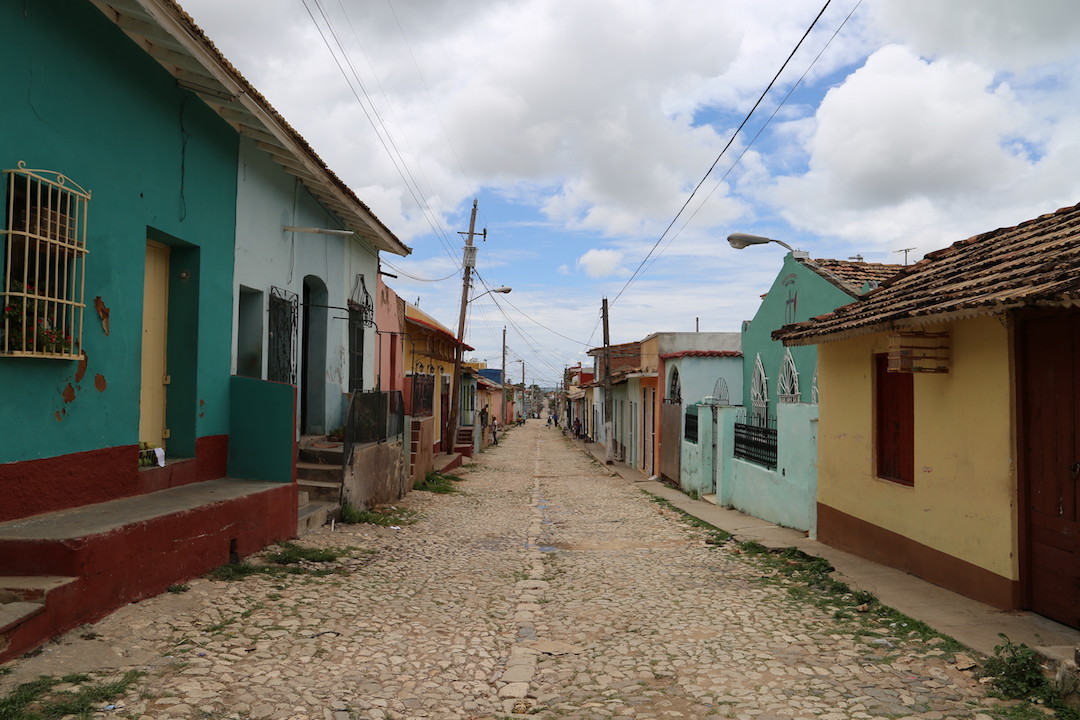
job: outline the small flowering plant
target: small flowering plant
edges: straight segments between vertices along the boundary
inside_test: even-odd
[[[56,326],[55,317],[50,318],[46,310],[46,303],[38,300],[35,296],[37,292],[34,286],[13,281],[9,292],[4,295],[3,320],[0,329],[3,333],[3,342],[0,346],[0,351],[10,353],[27,351],[46,354],[69,353],[72,347],[72,337]]]

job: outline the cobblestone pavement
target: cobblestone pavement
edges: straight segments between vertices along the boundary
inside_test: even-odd
[[[502,444],[483,453],[462,471],[464,495],[413,492],[400,505],[421,514],[416,522],[396,529],[343,524],[301,538],[303,546],[350,549],[340,575],[193,581],[188,592],[167,594],[127,607],[50,645],[38,656],[17,661],[1,680],[0,691],[40,674],[92,671],[102,674],[140,667],[149,671],[107,717],[180,718],[447,718],[499,718],[530,713],[542,718],[736,718],[740,720],[878,718],[975,718],[985,720],[993,702],[941,641],[900,640],[901,630],[816,602],[733,544],[710,545],[707,534],[573,447],[558,431],[534,421],[510,431]]]

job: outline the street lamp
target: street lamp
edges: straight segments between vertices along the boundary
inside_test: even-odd
[[[470,303],[476,300],[485,295],[492,293],[497,293],[506,294],[511,292],[513,288],[505,286],[500,287],[491,289],[474,297],[467,301]]]
[[[729,244],[735,249],[743,249],[751,245],[760,245],[770,243],[777,243],[793,253],[797,252],[794,248],[782,241],[766,237],[741,233],[731,233],[727,239]]]

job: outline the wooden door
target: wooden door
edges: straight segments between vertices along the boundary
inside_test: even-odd
[[[168,300],[169,247],[148,240],[146,248],[142,334],[139,439],[163,447],[168,434],[166,427],[166,387],[168,380],[166,361]]]
[[[1019,324],[1017,341],[1020,381],[1022,474],[1027,547],[1024,575],[1029,607],[1036,612],[1073,627],[1080,627],[1080,499],[1077,492],[1080,464],[1080,312],[1071,312],[1026,319]]]

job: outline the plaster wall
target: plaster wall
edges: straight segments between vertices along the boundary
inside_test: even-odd
[[[306,382],[318,382],[323,387],[311,388],[323,402],[321,417],[313,417],[309,406],[308,425],[328,431],[342,424],[349,376],[348,322],[337,318],[347,317],[346,307],[358,272],[364,274],[369,293],[376,291],[377,263],[374,252],[362,242],[344,236],[290,232],[283,230],[287,226],[339,229],[343,226],[291,175],[285,172],[268,154],[258,149],[250,137],[241,139],[237,189],[236,267],[234,283],[234,316],[239,314],[240,286],[261,291],[264,318],[268,314],[271,286],[295,292],[303,302],[305,278],[316,278],[326,287],[325,299],[313,298],[312,303],[335,306],[329,309],[311,307],[311,318],[325,327],[312,335],[323,339],[322,353],[311,353],[312,358],[325,357],[325,372],[312,376],[302,365],[304,307],[298,316],[297,383],[301,403],[309,396]],[[374,328],[368,328],[364,340],[364,387],[369,390],[374,384],[376,346]],[[268,332],[263,333],[261,377],[266,378],[268,362]],[[237,370],[237,329],[233,331],[233,371]]]
[[[742,348],[744,355],[744,371],[742,379],[742,397],[747,404],[751,398],[750,390],[756,358],[759,353],[768,382],[768,404],[771,414],[778,404],[778,382],[785,353],[784,344],[772,340],[771,333],[785,324],[802,321],[831,311],[837,307],[852,302],[854,298],[795,260],[789,253],[785,258],[780,272],[760,304],[753,320],[745,324],[742,334]],[[817,365],[817,346],[803,346],[789,348],[798,373],[801,402],[812,402],[812,385]]]
[[[385,442],[354,446],[350,465],[344,474],[343,499],[352,507],[363,510],[378,505],[396,501],[403,497],[411,487],[410,477],[405,456],[406,449],[403,439],[396,439]]]
[[[818,405],[784,403],[777,406],[777,468],[773,470],[732,456],[730,492],[726,500],[731,506],[743,512],[782,526],[810,532],[812,537],[816,535],[817,445]]]
[[[183,344],[170,344],[170,360],[177,368],[167,410],[174,426],[175,446],[190,458],[208,438],[226,439],[229,426],[229,371],[231,316],[220,308],[231,307],[235,216],[237,137],[232,129],[146,55],[90,3],[32,0],[0,6],[0,91],[21,101],[5,103],[0,138],[0,168],[14,168],[23,160],[28,167],[60,172],[93,193],[88,207],[82,346],[85,362],[0,357],[0,386],[5,390],[0,409],[0,493],[7,497],[8,470],[18,462],[61,457],[62,472],[30,478],[38,495],[61,507],[137,493],[144,257],[148,235],[169,245],[173,251],[170,276],[170,305],[170,341],[183,336]],[[104,485],[95,488],[81,479],[89,457],[95,457],[96,473],[108,476]],[[109,312],[109,334],[94,310],[96,297]]]
[[[1015,434],[1010,396],[1010,349],[1007,329],[995,318],[987,317],[928,327],[928,331],[948,331],[952,345],[949,373],[914,375],[915,483],[910,487],[876,477],[875,471],[873,354],[887,351],[884,333],[820,345],[820,476],[818,502],[1014,581],[1018,576],[1016,481],[1013,438]]]

